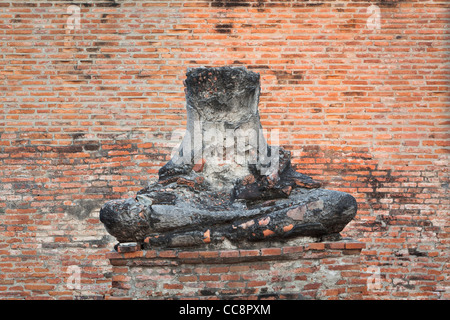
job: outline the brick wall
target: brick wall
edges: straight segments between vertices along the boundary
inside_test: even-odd
[[[175,133],[184,128],[186,115],[182,80],[188,67],[233,65],[246,67],[261,74],[262,90],[260,109],[262,124],[267,131],[278,130],[281,145],[292,152],[298,170],[324,182],[327,188],[349,192],[357,198],[359,205],[358,217],[344,230],[344,235],[366,243],[362,254],[362,269],[380,279],[379,287],[365,297],[388,299],[449,299],[448,238],[449,97],[448,40],[449,5],[447,1],[363,1],[266,0],[202,1],[14,1],[0,1],[0,298],[45,299],[103,298],[111,289],[111,267],[105,255],[115,244],[98,219],[98,207],[109,199],[132,196],[156,176],[158,170],[169,158]]]

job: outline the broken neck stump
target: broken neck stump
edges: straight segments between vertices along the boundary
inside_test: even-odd
[[[159,171],[159,180],[138,192],[135,198],[108,201],[101,209],[100,218],[108,232],[120,242],[136,242],[144,248],[158,247],[163,248],[232,245],[238,247],[254,246],[262,242],[266,244],[283,243],[296,239],[330,240],[339,238],[339,233],[355,216],[357,209],[356,199],[347,193],[323,189],[320,183],[294,170],[291,165],[289,152],[273,144],[268,144],[264,136],[259,117],[258,106],[260,91],[260,75],[242,68],[222,67],[218,68],[200,68],[188,70],[185,85],[188,118],[186,131],[179,148],[168,162]]]

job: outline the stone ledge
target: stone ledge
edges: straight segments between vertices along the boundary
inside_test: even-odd
[[[133,243],[119,244],[116,251],[108,252],[106,256],[110,261],[112,265],[124,265],[137,264],[142,265],[142,263],[136,263],[136,260],[155,260],[155,263],[162,265],[164,259],[168,265],[187,263],[189,264],[208,263],[235,263],[252,261],[275,260],[288,260],[297,259],[301,257],[305,259],[311,259],[331,257],[335,255],[346,254],[353,254],[358,252],[365,248],[365,243],[360,242],[353,240],[343,240],[345,241],[310,243],[295,246],[275,247],[252,249],[205,250],[190,251],[181,249],[165,250],[141,250],[139,245]],[[152,263],[148,262],[147,265]]]

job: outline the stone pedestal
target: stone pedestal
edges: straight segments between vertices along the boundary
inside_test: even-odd
[[[365,244],[352,240],[343,240],[334,242],[323,242],[254,249],[240,249],[196,251],[179,249],[171,250],[142,250],[138,244],[120,244],[116,251],[108,253],[107,257],[113,265],[112,288],[106,299],[132,299],[136,300],[159,299],[210,299],[214,300],[243,299],[290,299],[361,299],[366,289],[366,280],[361,271],[360,256]]]

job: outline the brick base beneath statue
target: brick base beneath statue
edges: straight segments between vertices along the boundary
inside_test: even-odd
[[[366,244],[350,240],[343,241],[312,243],[295,246],[278,247],[255,249],[240,249],[208,251],[164,250],[140,250],[138,245],[120,245],[116,251],[106,254],[112,265],[112,288],[106,298],[111,299],[270,299],[361,299],[366,289],[366,281],[360,263],[360,253]]]

